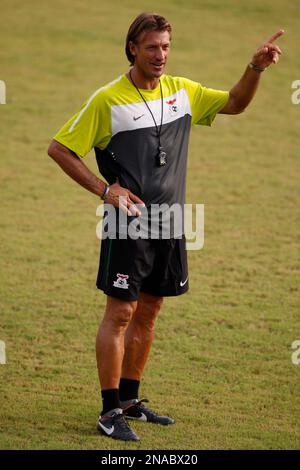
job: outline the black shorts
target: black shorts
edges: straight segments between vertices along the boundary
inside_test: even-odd
[[[156,296],[177,296],[185,293],[188,289],[188,272],[186,246],[184,235],[183,238],[171,239],[111,239],[107,238],[102,240],[101,247],[100,262],[96,285],[100,289],[107,295],[121,299],[130,301],[137,300],[140,292],[144,292]]]

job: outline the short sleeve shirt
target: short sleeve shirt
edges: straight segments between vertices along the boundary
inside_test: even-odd
[[[216,115],[227,103],[230,92],[207,88],[196,82],[185,78],[162,75],[159,85],[153,90],[140,89],[143,99],[125,74],[110,83],[96,90],[82,106],[79,110],[60,130],[53,138],[83,158],[90,150],[95,149],[96,157],[102,156],[102,166],[105,170],[107,156],[103,158],[103,151],[108,148],[113,152],[118,164],[119,180],[121,185],[129,189],[143,200],[147,207],[153,204],[184,204],[185,194],[186,166],[190,127],[195,124],[211,126]],[[167,165],[157,166],[157,158],[159,143],[157,132],[162,120],[160,143],[167,155]]]

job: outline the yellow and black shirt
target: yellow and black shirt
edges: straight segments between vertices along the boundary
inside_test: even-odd
[[[152,204],[185,204],[185,194],[186,167],[189,133],[192,125],[197,124],[210,126],[216,115],[227,103],[230,92],[211,89],[185,78],[162,75],[161,80],[163,99],[163,118],[160,138],[162,147],[167,154],[167,164],[161,167],[157,166],[158,141],[157,130],[150,112],[136,89],[125,74],[110,83],[96,90],[80,109],[61,129],[53,138],[83,158],[90,150],[95,149],[99,170],[110,183],[118,176],[121,185],[129,189],[143,200],[147,208]],[[159,86],[153,90],[140,90],[154,116],[157,126],[161,124],[161,91]],[[104,151],[108,149],[114,154],[117,164],[117,175],[110,175],[110,154]]]

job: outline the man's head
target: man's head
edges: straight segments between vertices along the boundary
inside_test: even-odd
[[[171,26],[165,18],[159,15],[151,13],[142,13],[134,20],[129,29],[126,40],[126,55],[131,65],[138,67],[143,74],[150,78],[158,77],[162,74],[166,64],[170,46],[171,36]]]

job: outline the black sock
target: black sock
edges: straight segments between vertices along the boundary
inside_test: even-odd
[[[108,390],[103,390],[101,391],[103,406],[103,411],[102,409],[101,415],[102,415],[113,409],[122,407],[120,405],[119,390],[117,389],[106,389]]]
[[[139,380],[135,380],[131,379],[121,378],[119,388],[120,396],[120,400],[122,401],[126,401],[132,399],[137,399],[138,397],[138,393],[140,382]]]

